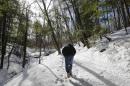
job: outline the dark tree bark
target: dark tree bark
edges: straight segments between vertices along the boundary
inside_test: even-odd
[[[59,0],[58,0],[59,6],[62,13],[62,16],[64,20],[66,26],[69,34],[69,39],[72,44],[73,44],[72,36],[71,35],[69,26],[66,19],[62,8]],[[72,17],[71,13],[70,14]],[[66,1],[65,0],[65,2],[66,2]],[[69,8],[68,7],[68,9],[69,9]],[[74,22],[73,21],[73,23],[74,23]]]
[[[2,56],[1,54],[1,60],[0,69],[3,69],[4,59],[6,53],[6,49],[7,39],[7,32],[6,34],[7,30],[6,26],[7,18],[7,14],[5,12],[3,18],[2,31],[2,48],[1,52]]]
[[[117,20],[118,24],[118,29],[116,30],[120,30],[122,27],[121,28],[122,23],[121,22],[122,17],[120,13],[120,10],[117,6],[117,10],[115,11],[117,11],[117,15],[118,21]]]
[[[79,10],[79,6],[78,8],[77,1],[75,0],[69,0],[72,5],[72,7],[74,11],[76,22],[78,30],[79,29],[85,30],[83,29],[85,29],[82,23],[81,16]],[[90,48],[89,40],[88,39],[87,32],[82,32],[82,37],[80,39],[83,43],[83,44],[89,48]]]
[[[1,56],[2,44],[2,18],[0,16],[0,58]]]
[[[114,24],[115,22],[114,26],[116,29],[117,31],[118,29],[117,19],[116,16],[116,12],[114,8],[114,6],[113,2],[114,4],[113,0],[109,1],[111,2],[113,15],[114,15]]]
[[[128,19],[128,25],[130,25],[130,14],[128,5],[126,1],[127,0],[122,0],[124,4],[128,18],[127,21]]]
[[[68,11],[73,24],[75,28],[76,31],[77,28],[74,21],[73,17],[71,13],[71,9],[70,11],[69,6],[66,0],[64,0],[65,4],[66,4],[67,8]]]
[[[122,0],[119,1],[121,8],[121,9],[123,20],[124,25],[126,33],[127,35],[128,33],[127,28],[128,24],[125,11],[124,6],[124,2],[123,4]]]
[[[49,25],[52,32],[52,37],[54,42],[59,54],[61,54],[60,48],[55,36],[54,30],[51,23],[48,13],[46,8],[46,4],[45,4],[44,0],[42,0],[43,5],[44,7],[45,13],[47,17],[47,21]]]
[[[24,53],[23,58],[22,66],[24,69],[27,61],[26,53],[27,43],[28,30],[29,24],[28,25],[29,19],[29,15],[27,11],[27,8],[26,10],[26,24],[24,36],[23,47],[23,55]]]
[[[42,46],[42,41],[43,43],[42,39],[42,35],[40,33],[40,42],[39,47],[40,51],[39,56],[39,64],[41,64],[41,58]]]
[[[10,63],[10,57],[15,47],[13,46],[15,45],[13,45],[11,50],[9,54],[8,55],[8,60],[7,69],[9,69]]]

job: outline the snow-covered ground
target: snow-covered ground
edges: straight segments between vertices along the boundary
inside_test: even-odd
[[[40,64],[38,64],[38,59],[31,59],[30,66],[26,66],[28,67],[21,73],[17,75],[7,82],[4,86],[130,86],[130,33],[128,35],[125,35],[125,31],[123,30],[120,31],[115,33],[110,36],[112,39],[112,41],[108,43],[109,42],[104,39],[102,41],[98,42],[96,46],[89,49],[88,49],[85,47],[76,45],[75,47],[77,52],[74,59],[73,69],[73,73],[74,77],[72,78],[66,79],[66,73],[64,67],[64,57],[56,52],[48,56],[43,56],[42,59],[42,63]],[[101,49],[105,49],[103,48],[107,49],[103,52],[100,52]],[[130,28],[129,27],[129,32],[130,32]],[[34,55],[34,53],[31,54]]]

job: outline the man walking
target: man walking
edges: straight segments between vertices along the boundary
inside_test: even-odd
[[[64,55],[65,59],[65,67],[67,74],[68,79],[71,75],[72,78],[72,69],[73,59],[76,52],[76,51],[72,44],[69,44],[62,49],[62,54]]]

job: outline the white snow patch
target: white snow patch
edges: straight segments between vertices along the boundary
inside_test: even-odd
[[[75,60],[73,66],[73,72],[74,78],[66,79],[65,80],[66,74],[64,66],[64,58],[62,55],[58,55],[58,52],[56,52],[48,56],[44,56],[40,59],[42,59],[42,63],[40,64],[38,64],[38,59],[32,60],[30,61],[33,61],[33,64],[22,72],[21,74],[15,77],[6,84],[3,86],[129,86],[130,84],[130,34],[126,35],[125,34],[124,30],[119,31],[109,36],[113,39],[112,40],[111,42],[106,41],[105,38],[100,42],[98,42],[96,46],[89,49],[88,49],[82,45],[80,47],[77,43],[75,46],[77,52],[74,59]],[[101,49],[105,49],[103,48],[107,49],[103,52],[100,52]],[[130,28],[128,28],[129,33],[130,32]]]

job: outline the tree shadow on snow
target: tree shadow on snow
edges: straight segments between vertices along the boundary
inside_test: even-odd
[[[75,80],[79,81],[79,83],[75,82],[71,80],[70,79],[70,83],[74,85],[75,86],[93,86],[85,80],[81,78],[73,77]]]
[[[108,86],[117,86],[117,85],[103,77],[104,76],[101,76],[97,73],[93,71],[88,68],[83,66],[80,64],[76,62],[74,63],[88,72],[92,74],[96,77],[103,82]]]
[[[56,84],[58,81],[63,82],[63,80],[56,75],[47,65],[43,64],[40,65],[42,65],[48,69],[51,73],[53,75],[56,77]]]
[[[24,86],[22,85],[24,81],[29,75],[27,72],[27,70],[29,69],[25,68],[22,74],[22,79],[19,84],[18,86]]]

